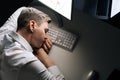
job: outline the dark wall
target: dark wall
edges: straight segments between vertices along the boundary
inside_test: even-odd
[[[13,12],[18,8],[22,6],[26,6],[31,2],[33,1],[31,0],[11,0],[5,1],[7,0],[1,0],[0,5],[0,11],[1,9],[0,14],[0,26],[2,26],[2,25]]]
[[[107,18],[106,16],[106,19],[103,19],[98,16],[94,16],[96,15],[95,10],[96,10],[97,0],[73,0],[74,6],[76,8],[83,12],[88,14],[89,15],[101,20],[102,21],[106,22],[113,26],[118,28],[119,30],[120,28],[120,13],[116,14],[115,16],[111,18],[108,16],[110,15],[109,13]],[[98,0],[100,3],[98,7],[99,9],[98,13],[98,15],[100,11],[101,12],[104,11],[102,12],[106,11],[107,8],[103,8],[108,4],[107,2],[111,0]],[[102,8],[99,8],[100,6]]]

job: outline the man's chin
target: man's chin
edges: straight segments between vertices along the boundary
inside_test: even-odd
[[[34,49],[38,49],[42,47],[42,45],[38,45],[38,46],[31,47]]]
[[[44,43],[43,41],[43,43],[38,45],[39,44],[34,45],[33,49],[34,47],[34,49],[38,49],[42,47]]]
[[[36,47],[38,49],[42,47],[42,45],[40,45]]]

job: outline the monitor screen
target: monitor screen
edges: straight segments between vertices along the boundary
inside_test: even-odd
[[[120,12],[120,0],[112,0],[111,13],[110,17],[112,17],[116,15],[116,14]]]
[[[71,20],[72,4],[72,0],[39,0],[40,2],[52,9],[65,17],[70,20]]]

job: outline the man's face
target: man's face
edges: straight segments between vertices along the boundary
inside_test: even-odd
[[[42,23],[38,26],[36,23],[35,28],[32,34],[32,36],[31,43],[32,47],[39,48],[41,47],[45,40],[45,35],[48,30],[48,22],[44,22]]]

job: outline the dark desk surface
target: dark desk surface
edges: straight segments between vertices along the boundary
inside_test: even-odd
[[[65,28],[71,31],[80,33],[80,38],[73,52],[70,52],[56,46],[53,46],[52,51],[51,49],[50,55],[55,62],[61,70],[65,76],[66,78],[66,80],[85,80],[87,75],[89,71],[93,69],[98,71],[100,76],[100,80],[107,80],[108,77],[112,71],[116,68],[116,69],[120,69],[120,30],[104,22],[87,15],[80,12],[76,10],[75,9],[72,15],[72,20],[70,21],[66,20],[68,19],[63,18],[63,24]]]

